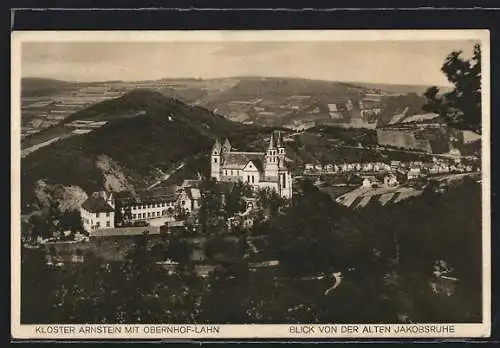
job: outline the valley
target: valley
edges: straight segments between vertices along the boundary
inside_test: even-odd
[[[384,84],[370,87],[340,82],[287,78],[236,77],[215,79],[166,79],[130,82],[116,81],[83,83],[24,77],[22,84],[21,111],[22,119],[22,149],[30,148],[60,138],[87,133],[112,120],[143,115],[146,104],[136,103],[130,109],[126,103],[114,102],[133,90],[151,90],[191,105],[205,108],[230,120],[251,125],[299,129],[313,125],[332,125],[337,126],[375,128],[379,119],[383,122],[396,112],[401,112],[407,104],[421,103],[414,93],[416,87],[387,85],[388,91],[384,90]],[[410,107],[408,115],[421,112],[418,107]]]

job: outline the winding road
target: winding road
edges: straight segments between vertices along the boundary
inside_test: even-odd
[[[170,171],[166,174],[159,180],[154,183],[148,187],[147,186],[147,190],[149,190],[155,187],[161,183],[166,180],[177,171],[184,167],[187,164],[183,162],[184,163],[182,163],[172,170]]]

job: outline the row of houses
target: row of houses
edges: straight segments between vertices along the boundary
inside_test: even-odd
[[[372,172],[373,171],[388,171],[391,169],[391,165],[386,163],[380,162],[371,163],[373,162],[368,162],[366,163],[354,163],[332,164],[333,163],[325,164],[318,163],[314,164],[310,163],[305,164],[305,171],[311,171],[335,173],[339,172],[362,171]]]
[[[134,192],[114,192],[101,191],[92,193],[81,206],[80,211],[84,229],[91,235],[99,235],[101,230],[130,228],[136,226],[152,226],[175,225],[177,216],[196,216],[201,205],[202,191],[200,180],[185,180],[182,184],[173,187]],[[215,186],[223,200],[232,191],[237,183],[231,182],[216,182]]]
[[[480,170],[469,164],[458,163],[440,160],[436,160],[432,162],[412,161],[408,162],[392,161],[388,163],[378,162],[359,163],[329,164],[324,165],[320,164],[306,164],[304,174],[330,174],[353,173],[363,176],[370,174],[377,173],[381,174],[386,173],[396,173],[400,176],[406,176],[406,179],[409,180],[441,174],[462,173],[467,173]]]
[[[128,226],[141,222],[147,223],[151,220],[156,219],[165,219],[165,221],[169,221],[173,220],[173,215],[175,211],[180,211],[186,214],[196,213],[200,205],[201,196],[200,189],[196,187],[187,187],[182,185],[179,187],[170,189],[159,189],[150,191],[134,192],[121,192],[117,193],[102,191],[92,193],[82,205],[80,211],[84,229],[89,233],[94,234],[103,229],[111,229]]]

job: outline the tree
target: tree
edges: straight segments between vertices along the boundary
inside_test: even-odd
[[[481,134],[481,50],[480,44],[476,44],[473,49],[473,54],[472,58],[468,60],[461,57],[463,51],[454,51],[449,54],[442,66],[441,71],[445,74],[447,78],[454,86],[452,91],[439,96],[439,88],[434,86],[428,89],[424,94],[427,99],[427,103],[423,108],[425,111],[437,113],[442,116],[449,125],[460,130],[469,130]]]
[[[180,204],[178,202],[175,206],[175,210],[173,211],[173,215],[176,221],[182,221],[186,220],[189,215],[185,208]]]
[[[245,197],[250,197],[252,193],[251,187],[247,184],[240,182],[238,182],[234,187],[231,192],[227,195],[226,200],[225,208],[226,216],[227,217],[233,216],[235,213],[244,211],[246,207],[245,202],[243,199]]]
[[[34,214],[29,218],[29,222],[32,227],[31,228],[31,234],[34,239],[39,236],[46,238],[51,237],[52,233],[52,229],[51,231],[52,226],[49,221],[45,215],[40,215]]]
[[[53,305],[55,301],[54,291],[55,285],[55,279],[53,270],[49,269],[44,249],[29,249],[21,248],[21,323],[26,324],[31,324],[45,322],[50,322]]]
[[[281,207],[285,205],[285,199],[280,196],[275,190],[269,188],[265,188],[258,191],[257,196],[257,201],[259,206],[263,209],[269,212],[271,216],[276,215]]]
[[[190,260],[192,252],[192,248],[186,240],[176,237],[172,237],[169,241],[166,250],[165,255],[170,259],[179,263],[184,264]]]
[[[81,217],[79,211],[75,210],[73,211],[66,211],[61,214],[60,221],[60,226],[62,230],[70,230],[73,232],[79,232],[83,231],[83,225]]]
[[[213,180],[207,180],[202,183],[200,188],[201,190],[201,203],[199,211],[199,222],[204,234],[209,235],[215,235],[224,229],[224,219],[221,215],[222,205],[222,196],[218,190],[217,183]]]

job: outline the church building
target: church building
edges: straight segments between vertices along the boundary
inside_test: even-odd
[[[241,181],[247,183],[256,189],[270,188],[274,190],[282,197],[288,199],[292,199],[292,178],[285,162],[286,152],[279,132],[275,143],[273,133],[271,136],[268,148],[266,152],[246,152],[233,150],[228,138],[221,142],[218,138],[213,147],[211,155],[211,177],[223,182],[227,181],[232,182]]]

